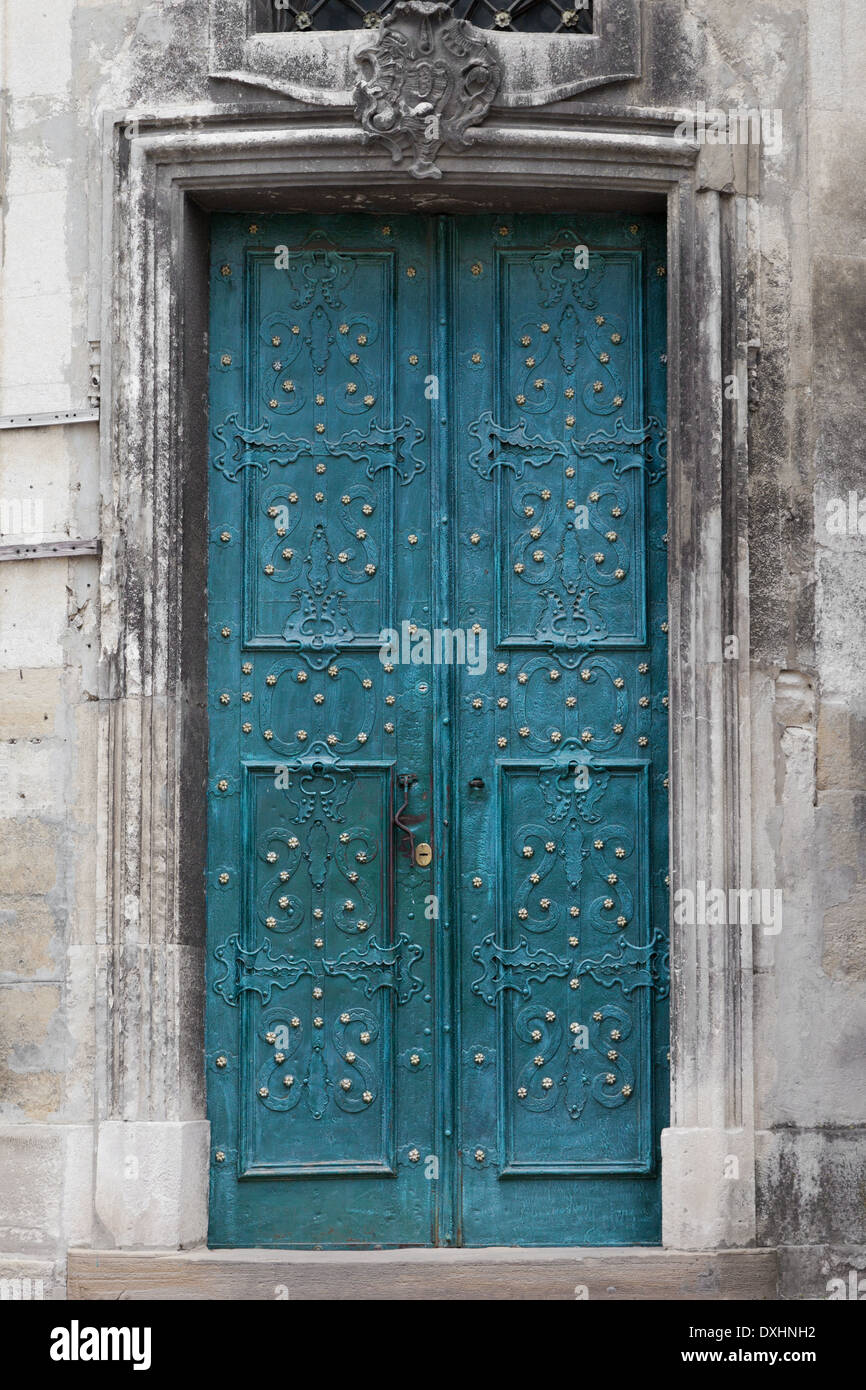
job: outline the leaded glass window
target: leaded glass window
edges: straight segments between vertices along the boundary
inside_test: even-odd
[[[457,17],[468,19],[475,26],[502,32],[557,33],[592,33],[592,0],[512,0],[455,0],[451,7]],[[318,30],[374,29],[399,0],[256,0],[256,31],[262,33],[288,33]]]

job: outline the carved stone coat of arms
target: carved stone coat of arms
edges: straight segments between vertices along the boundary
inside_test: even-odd
[[[366,133],[382,139],[390,146],[394,163],[411,158],[410,172],[418,178],[441,178],[442,172],[434,160],[443,143],[454,150],[471,142],[470,130],[486,116],[501,80],[500,66],[481,33],[465,20],[455,18],[448,4],[410,0],[397,6],[381,23],[375,42],[359,50],[356,56],[360,75],[355,91],[355,114]]]

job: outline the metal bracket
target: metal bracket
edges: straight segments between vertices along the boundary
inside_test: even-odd
[[[83,556],[101,556],[102,545],[100,539],[65,539],[67,540],[41,542],[29,544],[16,544],[0,545],[0,562]]]
[[[12,415],[0,416],[0,429],[17,429],[33,427],[46,427],[87,423],[99,421],[100,413],[98,408],[89,407],[65,411],[33,412],[22,412]]]

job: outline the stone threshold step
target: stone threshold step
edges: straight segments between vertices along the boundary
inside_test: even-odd
[[[495,1300],[548,1299],[720,1301],[741,1299],[760,1301],[777,1299],[778,1261],[776,1250],[742,1249],[694,1252],[632,1247],[590,1248],[497,1248],[405,1249],[375,1251],[232,1250],[146,1251],[71,1249],[68,1256],[68,1298],[72,1300],[342,1300]]]

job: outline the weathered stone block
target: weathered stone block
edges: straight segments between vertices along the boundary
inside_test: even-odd
[[[6,894],[36,894],[49,892],[55,885],[57,877],[57,829],[36,820],[0,820],[0,881]]]
[[[207,1225],[207,1182],[209,1170],[209,1124],[204,1120],[183,1122],[104,1122],[99,1128],[97,1157],[96,1212],[107,1233],[118,1247],[151,1246],[182,1249],[205,1241]]]
[[[58,668],[19,669],[0,671],[0,740],[36,737],[45,738],[53,735],[62,699],[61,674]]]

